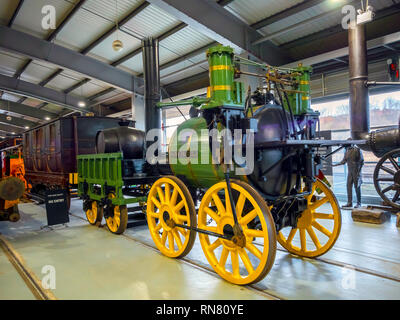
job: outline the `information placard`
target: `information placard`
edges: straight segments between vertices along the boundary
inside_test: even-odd
[[[46,210],[48,225],[49,226],[64,224],[69,222],[69,212],[67,202],[67,190],[49,190],[46,194]]]

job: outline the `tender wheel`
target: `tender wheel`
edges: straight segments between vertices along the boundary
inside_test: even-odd
[[[335,196],[328,186],[318,178],[313,185],[311,194],[307,197],[308,208],[300,216],[297,223],[297,228],[292,228],[289,232],[288,228],[281,230],[278,235],[278,242],[288,251],[293,254],[303,257],[315,258],[324,254],[332,248],[339,236],[341,228],[341,213],[339,205]],[[328,204],[328,206],[321,208],[323,204]]]
[[[260,281],[268,274],[274,263],[276,252],[276,238],[275,225],[269,209],[260,195],[248,184],[240,181],[232,180],[231,187],[239,223],[244,233],[244,238],[228,240],[211,236],[206,234],[199,233],[200,240],[205,256],[215,271],[224,279],[234,284],[245,285]],[[199,229],[229,236],[233,235],[234,220],[232,209],[230,204],[226,182],[220,182],[209,189],[203,197],[198,213]]]
[[[86,208],[85,213],[86,213],[86,217],[88,221],[91,225],[98,225],[101,223],[103,216],[103,209],[99,206],[97,201],[92,201],[85,204],[84,208],[85,207]]]
[[[18,205],[15,205],[11,210],[13,211],[11,212],[10,213],[10,214],[8,218],[10,222],[18,222],[20,219],[20,215],[18,207]]]
[[[188,254],[192,248],[195,240],[196,235],[195,231],[185,229],[176,225],[185,225],[189,227],[197,227],[195,206],[189,191],[183,182],[178,178],[171,176],[166,176],[156,181],[149,192],[147,206],[147,219],[150,232],[154,242],[159,250],[165,255],[172,258],[181,258]]]
[[[378,163],[375,169],[374,174],[374,182],[376,190],[383,200],[388,204],[395,208],[400,209],[400,166],[398,160],[400,157],[400,148],[385,155]]]
[[[112,205],[108,208],[105,209],[108,210],[108,215],[109,215],[106,219],[106,223],[109,230],[111,232],[118,235],[124,233],[127,228],[128,218],[128,210],[126,206],[127,205],[114,206],[116,205]],[[115,198],[115,194],[110,194],[109,197],[110,199]]]

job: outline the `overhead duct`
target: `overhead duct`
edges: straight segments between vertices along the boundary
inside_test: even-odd
[[[349,48],[350,100],[350,117],[351,137],[355,140],[366,140],[367,144],[360,147],[366,151],[372,151],[378,157],[380,157],[396,148],[400,148],[400,134],[399,127],[395,127],[371,132],[370,127],[369,96],[368,85],[378,85],[381,83],[372,82],[368,82],[368,71],[367,48],[365,24],[360,24],[349,28]]]

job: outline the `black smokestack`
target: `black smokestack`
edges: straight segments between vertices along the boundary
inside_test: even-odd
[[[146,133],[152,129],[161,129],[161,111],[156,105],[160,100],[161,96],[160,85],[159,58],[159,45],[158,40],[151,38],[147,38],[142,41],[143,51],[144,80],[145,92],[145,129]]]
[[[364,151],[372,151],[377,157],[381,157],[387,153],[395,149],[400,147],[400,134],[399,127],[397,127],[370,132],[369,102],[368,81],[368,71],[367,48],[365,24],[349,27],[349,49],[350,101],[350,115],[351,135],[354,140],[366,140],[368,144],[360,146]]]

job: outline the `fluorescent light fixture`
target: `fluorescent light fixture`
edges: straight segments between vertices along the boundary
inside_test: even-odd
[[[50,121],[52,119],[49,117],[45,117],[46,122],[47,121]]]
[[[86,103],[82,101],[80,101],[79,103],[78,101],[78,106],[81,107],[86,107]]]

